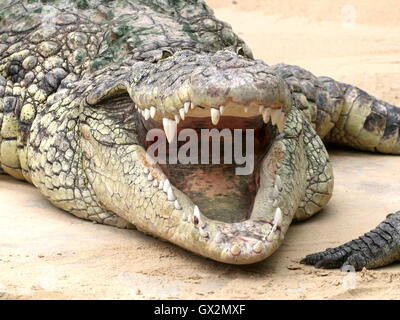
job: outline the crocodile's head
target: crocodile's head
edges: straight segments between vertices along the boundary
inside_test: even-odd
[[[292,106],[290,93],[285,83],[263,63],[246,58],[229,51],[223,51],[212,54],[201,54],[185,51],[155,63],[137,62],[97,79],[89,87],[84,114],[81,121],[82,147],[85,159],[85,169],[101,205],[134,223],[138,228],[178,244],[190,250],[220,261],[235,263],[249,263],[261,260],[270,255],[279,245],[294,215],[305,187],[306,165],[302,131],[304,119],[299,111]],[[224,162],[224,154],[205,154],[212,145],[211,138],[201,136],[200,129],[218,129],[217,134],[225,131],[225,139],[216,144],[233,156],[232,164]],[[191,163],[184,162],[190,152],[185,147],[188,141],[194,142]],[[153,133],[165,132],[165,143],[151,138]],[[178,160],[174,162],[169,145],[177,145]],[[167,149],[167,162],[158,162],[163,146]],[[182,135],[194,129],[196,141]],[[236,148],[243,141],[242,149]],[[177,142],[177,135],[183,140]]]
[[[175,7],[154,9],[155,4],[139,1],[135,5],[121,0],[112,3],[118,8],[110,9],[115,16],[119,11],[120,17],[113,20],[114,25],[121,25],[122,35],[111,36],[104,52],[90,62],[91,67],[101,69],[65,86],[73,89],[63,101],[80,101],[79,126],[82,167],[99,205],[134,224],[139,229],[177,244],[199,254],[223,262],[241,264],[259,261],[272,254],[280,244],[305,193],[310,173],[305,144],[321,144],[299,110],[293,107],[291,94],[285,82],[264,63],[253,59],[245,44],[231,31],[230,27],[216,20],[201,0],[190,5],[183,1],[174,1]],[[180,156],[175,164],[170,152],[166,152],[169,160],[165,164],[155,161],[154,148],[162,146],[161,140],[148,139],[157,129],[164,130],[167,138],[166,146],[176,143],[175,137],[194,132],[199,141],[192,145],[192,162],[185,163]],[[201,129],[220,129],[225,138],[219,145],[226,155],[233,152],[233,164],[206,150],[211,139],[200,135]],[[188,156],[186,140],[176,142],[179,154]],[[48,102],[60,100],[56,93]],[[126,21],[133,21],[131,28],[126,27]],[[121,30],[114,27],[114,33]]]

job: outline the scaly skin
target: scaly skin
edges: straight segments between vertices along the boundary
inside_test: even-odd
[[[0,7],[0,171],[32,183],[56,206],[81,218],[124,228],[136,228],[209,258],[232,264],[247,264],[265,259],[279,247],[292,221],[307,219],[322,209],[330,199],[333,187],[332,168],[322,140],[366,150],[400,154],[399,130],[400,112],[398,108],[376,99],[357,88],[323,77],[318,78],[298,67],[280,64],[272,67],[253,59],[251,51],[228,25],[216,19],[203,1],[164,0],[66,1],[50,0],[45,2],[5,0]],[[214,188],[214,183],[202,178],[200,174],[218,172],[218,167],[198,169],[178,165],[173,169],[155,165],[147,155],[143,142],[148,126],[162,127],[166,119],[182,121],[180,127],[198,127],[196,120],[211,128],[210,112],[217,112],[222,104],[224,109],[219,126],[234,122],[268,130],[271,144],[263,147],[267,155],[257,160],[255,178],[257,189],[249,215],[241,206],[246,202],[248,181],[235,177],[223,180],[225,190],[207,197],[201,195]],[[303,262],[321,267],[339,267],[343,264],[351,264],[357,268],[381,266],[400,258],[398,215],[393,215],[373,232],[354,242],[306,258]],[[176,186],[187,183],[184,191]]]

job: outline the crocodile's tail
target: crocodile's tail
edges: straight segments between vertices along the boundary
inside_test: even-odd
[[[343,83],[337,83],[343,90],[344,103],[337,122],[325,140],[329,142],[336,143],[353,147],[362,150],[393,154],[400,154],[400,108],[383,101],[377,99],[359,88]]]
[[[317,77],[301,67],[283,64],[277,64],[271,68],[284,79],[289,86],[295,103],[314,125],[317,133],[324,141],[347,146],[362,150],[394,154],[400,154],[400,108],[375,98],[359,88],[336,81],[328,77]]]

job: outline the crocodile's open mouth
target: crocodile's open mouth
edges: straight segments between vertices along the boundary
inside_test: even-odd
[[[290,195],[294,187],[301,188],[306,179],[304,170],[295,170],[305,157],[301,144],[302,117],[292,105],[292,98],[284,81],[261,62],[239,58],[233,53],[224,51],[214,54],[195,55],[185,51],[154,65],[136,62],[127,74],[120,70],[121,78],[97,78],[85,100],[92,110],[97,110],[108,122],[103,123],[89,117],[80,124],[86,174],[102,206],[133,223],[139,229],[168,240],[192,251],[219,261],[239,264],[259,261],[269,255],[278,247],[298,205],[300,194]],[[109,133],[108,123],[113,123],[112,138]]]
[[[140,115],[138,120],[140,128],[138,132],[141,145],[158,160],[164,157],[165,161],[158,164],[168,178],[169,182],[189,197],[200,209],[203,214],[211,219],[230,223],[242,221],[248,219],[252,211],[254,199],[260,184],[260,165],[278,131],[283,129],[285,117],[278,105],[269,106],[253,105],[245,106],[230,104],[214,108],[193,105],[188,102],[178,111],[173,120],[159,116],[155,107],[145,108],[136,107]],[[150,134],[154,129],[165,129],[161,133],[165,132],[166,139],[162,136],[154,136]]]

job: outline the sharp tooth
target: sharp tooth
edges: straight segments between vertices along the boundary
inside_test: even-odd
[[[175,209],[178,210],[182,210],[182,208],[179,203],[178,200],[175,200],[174,205],[175,205]]]
[[[281,116],[281,110],[279,109],[271,109],[271,121],[273,125],[277,124],[277,123],[279,120]]]
[[[156,110],[157,112],[156,107],[152,106],[150,108],[150,114],[151,118],[155,119],[154,118],[156,114]]]
[[[175,115],[175,121],[177,125],[181,120],[181,119],[179,115]]]
[[[275,185],[277,186],[279,191],[283,190],[282,189],[282,182],[280,177],[277,173],[275,180]]]
[[[160,181],[158,188],[161,190],[163,190],[164,182],[165,181]]]
[[[194,208],[194,216],[195,216],[199,218],[200,216],[200,211],[197,205],[195,205]]]
[[[202,220],[201,214],[199,209],[197,205],[195,205],[194,209],[194,213],[193,213],[195,218],[198,220],[198,225],[200,228],[204,228],[206,225],[207,224],[203,221]]]
[[[211,119],[213,124],[216,125],[217,125],[220,119],[220,114],[219,110],[215,109],[216,108],[211,108],[210,113],[211,111]]]
[[[152,185],[154,186],[152,187],[158,187],[158,181],[156,180],[154,180]]]
[[[147,179],[149,180],[147,181],[152,181],[153,179],[153,175],[152,177],[151,173],[149,173]]]
[[[263,247],[263,243],[262,241],[258,241],[253,247],[253,251],[257,253],[261,253],[261,250],[262,252],[264,245]]]
[[[163,190],[166,194],[170,186],[170,183],[168,179],[164,181],[163,188]]]
[[[195,108],[195,106],[191,101],[190,108],[193,109]]]
[[[149,173],[149,170],[146,166],[143,170],[144,173],[147,174]]]
[[[170,201],[175,201],[176,199],[175,195],[174,194],[171,185],[168,189],[167,194],[167,199]]]
[[[271,109],[269,108],[264,108],[263,113],[262,111],[262,115],[264,123],[268,123],[270,121],[271,113]]]
[[[284,129],[285,123],[285,115],[282,111],[281,113],[281,117],[278,119],[277,124],[279,132],[282,133]]]
[[[219,108],[220,114],[222,115],[224,111],[224,107],[222,104]]]
[[[177,130],[177,125],[176,121],[168,119],[169,118],[163,118],[163,125],[166,136],[169,143],[172,143],[175,137]]]
[[[244,108],[244,112],[247,113],[248,111],[248,106],[245,106]]]
[[[259,113],[262,114],[263,114],[264,108],[264,106],[259,106]]]
[[[275,210],[274,221],[274,226],[277,225],[275,226],[280,226],[282,222],[283,217],[282,216],[282,212],[280,208],[279,207]]]
[[[283,218],[281,209],[278,207],[275,211],[274,219],[273,222],[273,226],[270,232],[266,238],[267,241],[272,241],[274,236],[275,231],[276,231],[278,226],[281,226]]]
[[[232,246],[230,250],[232,254],[232,255],[236,256],[240,254],[241,250],[239,246],[236,244]]]
[[[188,101],[186,102],[185,102],[183,107],[184,107],[185,114],[186,113],[188,113],[191,103]]]
[[[148,120],[150,117],[150,111],[147,107],[144,111],[144,116],[145,120]]]
[[[179,109],[179,113],[181,118],[183,119],[181,120],[185,120],[185,112],[184,108],[180,108],[182,109]]]

